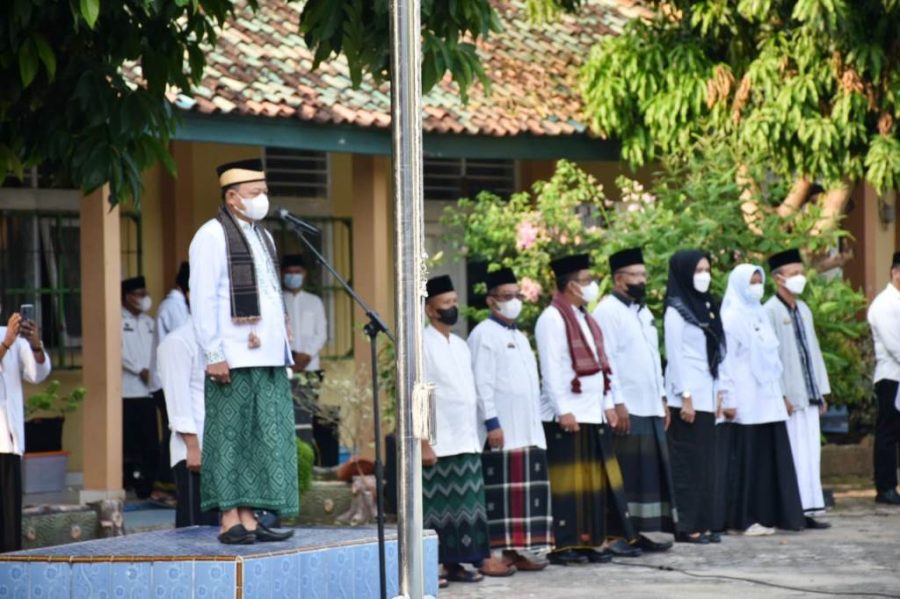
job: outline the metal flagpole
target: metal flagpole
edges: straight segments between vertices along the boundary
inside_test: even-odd
[[[424,279],[421,88],[421,20],[419,0],[391,0],[391,110],[393,187],[395,216],[395,255],[397,411],[399,594],[410,599],[422,599],[424,595],[424,567],[421,465],[421,440],[429,437],[428,392],[422,382],[424,361],[422,348]]]

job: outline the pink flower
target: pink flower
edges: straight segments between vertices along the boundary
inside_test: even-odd
[[[527,277],[523,277],[520,282],[520,290],[526,300],[532,303],[536,302],[539,298],[542,291],[541,285],[537,282]]]
[[[523,220],[517,227],[517,249],[522,250],[527,250],[533,246],[537,241],[539,233],[539,229],[534,224],[527,220]]]

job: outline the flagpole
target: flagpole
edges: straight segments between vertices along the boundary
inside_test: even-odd
[[[421,92],[421,18],[419,0],[392,0],[390,5],[391,45],[391,120],[393,187],[395,215],[396,370],[397,376],[398,550],[399,594],[410,599],[422,599],[424,595],[424,565],[421,466],[421,440],[429,437],[428,393],[422,382],[424,364],[422,344],[424,284],[424,265]]]

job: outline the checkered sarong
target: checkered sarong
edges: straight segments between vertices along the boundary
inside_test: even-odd
[[[485,483],[485,493],[491,549],[516,550],[548,550],[552,548],[554,541],[550,491],[546,451],[535,447],[506,451],[486,452],[482,454],[482,466]]]

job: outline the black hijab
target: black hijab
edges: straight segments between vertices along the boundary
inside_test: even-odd
[[[710,256],[705,252],[698,250],[678,250],[670,259],[665,305],[673,308],[689,323],[702,329],[706,337],[707,359],[712,378],[718,378],[719,364],[723,361],[726,349],[725,336],[719,310],[719,305],[710,293],[700,293],[694,288],[693,278],[698,263],[704,258],[710,261]]]

